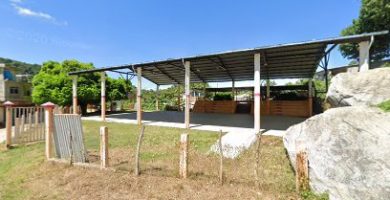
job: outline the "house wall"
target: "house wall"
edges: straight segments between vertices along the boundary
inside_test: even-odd
[[[0,64],[0,127],[4,127],[5,121],[5,109],[3,105],[2,105],[5,101],[9,101],[13,102],[17,106],[32,106],[32,99],[31,95],[32,91],[32,87],[31,83],[16,78],[17,71],[13,68],[9,67],[5,67],[5,64]],[[17,88],[17,94],[11,94],[11,88]],[[9,71],[7,72],[8,80],[5,76],[5,71]]]
[[[31,92],[31,84],[26,82],[22,82],[12,81],[7,80],[5,81],[4,82],[4,89],[5,99],[6,101],[10,101],[16,104],[17,105],[21,105],[21,106],[25,105],[29,105],[32,104]],[[11,91],[12,88],[17,88],[18,92],[17,94],[12,94]]]

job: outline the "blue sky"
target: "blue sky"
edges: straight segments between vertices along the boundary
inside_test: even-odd
[[[0,56],[27,62],[40,64],[45,61],[52,60],[61,61],[65,59],[77,59],[84,62],[92,62],[97,67],[107,66],[177,57],[268,45],[311,40],[338,36],[341,30],[347,26],[359,15],[360,0],[339,0],[317,1],[310,0],[292,1],[271,1],[267,0],[248,1],[218,0],[208,1],[204,0],[190,1],[183,0],[171,1],[152,0],[134,1],[118,0],[114,1],[102,0],[64,0],[60,1],[46,0],[0,0]],[[330,67],[340,66],[349,62],[342,58],[337,49],[331,56]],[[144,81],[144,88],[155,88],[150,82]]]

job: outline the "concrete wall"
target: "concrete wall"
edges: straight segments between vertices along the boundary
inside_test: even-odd
[[[32,104],[32,100],[31,95],[32,91],[31,84],[26,82],[8,81],[4,81],[5,88],[4,86],[5,101],[11,101],[18,105],[28,104]],[[18,93],[16,94],[11,94],[11,88],[18,88]]]

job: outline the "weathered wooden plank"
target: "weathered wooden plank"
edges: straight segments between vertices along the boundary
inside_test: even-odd
[[[182,134],[181,133],[180,142],[180,161],[179,174],[181,178],[187,178],[188,172],[188,134],[186,133]]]

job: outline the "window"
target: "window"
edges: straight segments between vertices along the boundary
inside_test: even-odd
[[[18,94],[19,92],[18,87],[10,87],[10,94]]]
[[[31,95],[31,91],[27,89],[26,91],[25,89],[25,94],[23,95],[27,96],[30,96]]]

